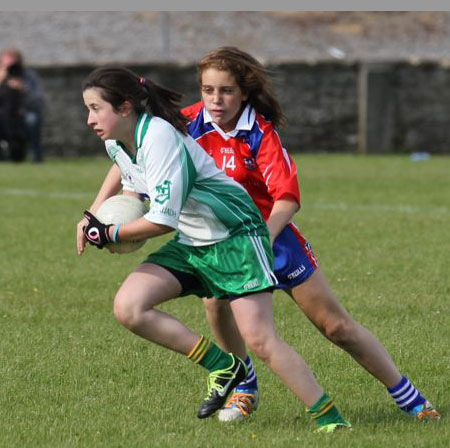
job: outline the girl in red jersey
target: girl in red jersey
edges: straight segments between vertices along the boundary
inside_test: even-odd
[[[214,159],[218,167],[245,187],[261,212],[267,224],[274,253],[274,270],[281,288],[291,297],[301,310],[328,339],[346,351],[365,369],[384,384],[399,408],[421,420],[439,418],[439,414],[406,377],[402,375],[385,349],[371,333],[354,320],[337,300],[319,267],[309,244],[291,220],[300,207],[300,196],[296,168],[291,158],[282,145],[275,128],[285,123],[285,118],[271,89],[267,72],[261,64],[249,54],[234,47],[221,47],[205,55],[198,64],[198,72],[202,101],[182,110],[191,120],[188,131]],[[247,379],[237,386],[233,394],[218,416],[221,421],[239,420],[251,414],[258,407],[258,392],[256,376],[227,302],[212,297],[204,300],[208,319],[218,341],[225,350],[233,352],[246,361],[249,371]]]

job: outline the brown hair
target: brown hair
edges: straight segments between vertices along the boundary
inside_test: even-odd
[[[158,85],[149,79],[139,76],[125,67],[107,66],[98,68],[91,72],[83,84],[82,91],[91,88],[98,88],[102,90],[100,94],[103,99],[111,104],[113,108],[117,111],[125,101],[129,101],[137,114],[144,112],[148,112],[153,115],[162,118],[170,123],[179,131],[185,135],[187,134],[187,125],[188,119],[180,111],[180,103],[182,95],[174,91]]]
[[[200,86],[203,71],[211,67],[218,70],[230,72],[234,77],[236,82],[244,94],[248,95],[248,101],[255,110],[273,123],[274,127],[284,126],[287,121],[277,100],[271,86],[269,72],[262,64],[249,54],[235,47],[224,46],[216,49],[206,54],[197,64],[198,79]]]

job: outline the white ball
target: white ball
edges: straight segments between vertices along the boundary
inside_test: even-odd
[[[95,214],[96,217],[104,224],[123,224],[141,218],[144,214],[148,212],[148,208],[145,203],[136,197],[120,194],[109,198],[102,203]],[[133,252],[137,250],[145,244],[146,240],[140,241],[128,241],[124,242],[110,243],[105,246],[111,253],[118,253],[120,254]]]

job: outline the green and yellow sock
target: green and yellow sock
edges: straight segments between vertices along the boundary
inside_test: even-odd
[[[233,358],[221,349],[213,342],[206,337],[201,335],[200,339],[188,355],[189,359],[205,368],[210,372],[222,369],[225,369],[231,366],[233,362]]]
[[[320,426],[324,426],[330,424],[342,424],[347,425],[348,423],[341,415],[336,407],[335,407],[333,398],[324,393],[314,405],[310,407],[307,411],[313,421],[314,420]]]

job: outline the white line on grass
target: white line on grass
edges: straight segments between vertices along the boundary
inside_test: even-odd
[[[413,214],[423,213],[442,214],[450,214],[450,209],[447,207],[422,207],[409,205],[369,204],[330,203],[314,202],[309,202],[305,204],[305,208],[309,207],[324,210],[349,211],[368,211],[393,212]],[[76,199],[95,198],[96,192],[66,192],[60,191],[56,192],[33,189],[19,189],[9,188],[7,189],[0,189],[0,194],[4,196],[45,197],[59,199]]]
[[[35,197],[43,197],[61,199],[75,199],[94,198],[96,193],[92,192],[61,192],[63,191],[56,192],[40,190],[30,189],[17,189],[11,188],[9,189],[4,189],[0,190],[1,194],[5,196],[12,196]]]

